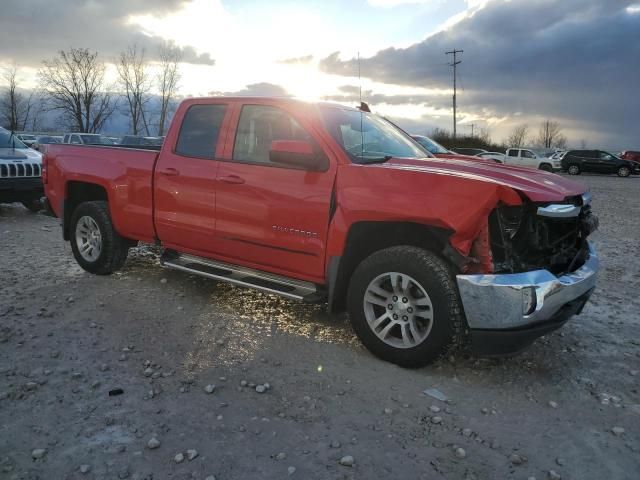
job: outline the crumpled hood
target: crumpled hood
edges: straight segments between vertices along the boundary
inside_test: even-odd
[[[482,181],[509,187],[522,193],[533,202],[554,202],[562,201],[569,196],[580,195],[587,191],[586,187],[582,184],[556,174],[530,168],[506,165],[482,161],[468,161],[460,159],[433,158],[417,159],[394,158],[378,166],[385,168],[404,170],[439,175],[462,177],[477,181]]]

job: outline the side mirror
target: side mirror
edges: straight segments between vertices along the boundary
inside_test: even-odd
[[[270,162],[312,171],[326,171],[328,168],[328,160],[324,154],[314,151],[313,147],[309,142],[292,140],[279,140],[272,141],[269,156]]]

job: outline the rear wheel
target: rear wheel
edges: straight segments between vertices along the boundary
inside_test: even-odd
[[[552,166],[551,165],[547,163],[544,163],[539,166],[540,171],[541,170],[543,170],[548,172],[552,172],[553,170]]]
[[[580,168],[576,165],[570,165],[567,170],[570,175],[578,175],[581,173]]]
[[[83,269],[91,273],[102,275],[110,274],[122,267],[128,254],[129,243],[115,231],[110,216],[107,201],[92,201],[80,204],[74,211],[71,219],[70,230],[71,247],[76,260]]]
[[[629,168],[630,167],[622,166],[617,171],[617,175],[621,177],[626,177],[630,176],[631,172]]]
[[[399,246],[385,249],[372,254],[357,267],[351,279],[348,294],[348,311],[354,330],[364,345],[375,355],[384,360],[406,367],[414,368],[426,365],[460,344],[464,320],[453,275],[446,263],[431,252],[412,246]]]

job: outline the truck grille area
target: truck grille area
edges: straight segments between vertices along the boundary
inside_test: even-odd
[[[31,177],[41,177],[41,166],[37,163],[22,163],[10,163],[0,164],[0,178],[8,178]]]
[[[489,232],[495,273],[516,273],[540,269],[545,269],[558,276],[575,270],[581,267],[589,256],[587,237],[598,228],[598,219],[591,211],[590,205],[583,205],[581,197],[567,198],[565,203],[580,207],[580,212],[577,216],[554,218],[538,215],[538,207],[547,205],[531,204],[517,207],[501,206],[494,210],[489,219]]]

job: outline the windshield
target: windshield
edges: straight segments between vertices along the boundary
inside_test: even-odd
[[[427,137],[415,135],[417,136],[412,136],[412,138],[428,150],[431,154],[446,154],[450,152],[441,145],[431,139]]]
[[[365,163],[387,159],[391,157],[416,158],[426,158],[425,152],[407,135],[389,122],[373,114],[334,106],[320,106],[322,116],[326,127],[337,142],[349,155],[354,163]]]
[[[13,147],[22,149],[27,148],[25,144],[14,134],[12,138],[10,132],[2,130],[0,130],[0,148],[13,148]]]
[[[107,139],[107,138],[100,135],[80,135],[84,144],[105,145],[110,145],[113,143]]]

